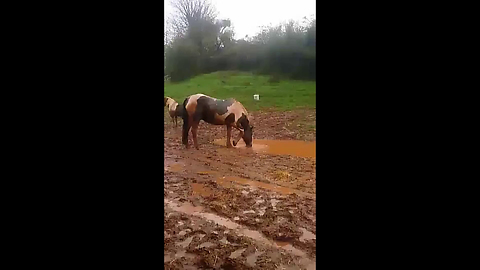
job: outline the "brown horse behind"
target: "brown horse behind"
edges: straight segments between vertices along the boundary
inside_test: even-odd
[[[164,106],[168,107],[168,112],[172,120],[172,126],[174,123],[176,128],[177,126],[177,117],[182,117],[182,114],[183,110],[182,106],[179,106],[177,102],[173,99],[169,97],[164,97]]]

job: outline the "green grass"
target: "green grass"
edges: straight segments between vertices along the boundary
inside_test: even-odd
[[[224,71],[201,75],[180,83],[174,83],[168,82],[164,84],[164,95],[175,99],[180,105],[188,95],[200,93],[221,99],[234,98],[243,104],[248,111],[253,111],[265,109],[272,109],[281,111],[285,111],[303,108],[316,108],[316,82],[309,81],[281,80],[278,82],[271,82],[269,76],[254,75],[249,73],[230,71]],[[260,100],[256,102],[253,98],[254,94],[260,94]]]

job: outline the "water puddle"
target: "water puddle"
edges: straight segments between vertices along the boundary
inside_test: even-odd
[[[227,227],[229,229],[237,229],[240,225],[229,220],[230,219],[223,218],[211,213],[201,213],[198,215],[208,220],[210,220],[214,222],[219,225]]]
[[[315,234],[314,234],[311,232],[310,232],[304,228],[300,228],[300,229],[303,233],[301,237],[300,235],[299,241],[304,242],[308,240],[315,240],[316,238]]]
[[[196,256],[194,254],[188,253],[184,250],[180,251],[175,254],[175,257],[176,259],[184,257],[188,259],[195,259]]]
[[[185,229],[187,230],[183,230],[178,233],[179,236],[183,236],[192,231],[189,229]]]
[[[180,172],[184,170],[184,165],[182,163],[178,162],[167,162],[167,160],[163,160],[165,161],[165,170],[171,172]]]
[[[179,206],[175,204],[175,206],[171,208],[173,209],[173,210],[187,214],[192,214],[200,212],[203,208],[200,206],[196,207],[188,203],[184,203],[183,205]]]
[[[249,229],[244,228],[238,231],[238,233],[239,236],[245,236],[251,238],[269,245],[273,245],[271,244],[273,243],[263,236],[263,234],[258,231],[251,230]]]
[[[280,186],[272,184],[251,180],[246,179],[235,176],[226,176],[217,178],[216,182],[224,187],[230,188],[234,186],[233,183],[236,183],[244,185],[249,185],[249,186],[262,188],[276,192],[285,195],[293,194],[293,193],[304,196],[315,197],[315,194],[311,194],[290,188]]]
[[[306,255],[306,253],[294,247],[290,244],[285,245],[280,247],[290,252],[294,255],[302,257],[305,257]]]
[[[203,243],[197,247],[197,249],[204,248],[209,248],[217,245],[215,244],[210,242],[207,242]]]
[[[275,241],[275,244],[280,247],[282,247],[286,246],[290,244],[289,242]]]
[[[192,188],[194,196],[195,195],[199,195],[205,197],[207,197],[214,193],[213,192],[213,191],[207,187],[206,188],[203,184],[195,183],[191,183]]]
[[[227,239],[225,236],[224,239],[223,237],[220,241],[219,239],[219,242],[225,245],[230,244],[231,244]],[[228,231],[225,232],[228,233]]]
[[[255,265],[258,256],[262,255],[265,252],[261,252],[257,251],[255,253],[251,254],[246,257],[246,264],[251,267],[255,267],[256,263]]]
[[[176,243],[176,245],[181,246],[183,248],[189,247],[188,246],[192,241],[194,236],[190,236],[192,237],[189,237],[183,241],[181,242]]]
[[[266,153],[280,155],[289,155],[301,157],[312,158],[316,158],[316,142],[310,142],[295,140],[272,140],[254,139],[252,147],[253,151]],[[224,146],[226,146],[226,139],[216,139],[213,144]],[[245,144],[243,140],[240,141],[235,148],[248,149]]]
[[[208,175],[216,172],[210,171],[200,171],[195,173],[198,173],[196,174],[203,175]]]
[[[239,257],[246,249],[247,248],[242,248],[240,249],[235,251],[231,253],[232,254],[228,257],[234,259]]]

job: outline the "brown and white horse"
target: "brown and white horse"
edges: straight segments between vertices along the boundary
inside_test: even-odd
[[[233,141],[234,147],[242,137],[245,142],[247,147],[252,147],[252,133],[253,127],[251,125],[248,113],[242,104],[234,99],[229,99],[225,100],[213,98],[203,94],[196,94],[188,97],[184,100],[183,107],[184,108],[183,119],[182,142],[188,149],[188,134],[191,127],[195,149],[199,149],[197,141],[197,133],[199,122],[201,120],[214,125],[227,125],[227,147],[232,147],[231,140],[230,142],[232,127],[240,131],[238,139]]]
[[[164,106],[167,106],[168,108],[168,112],[170,116],[172,119],[172,126],[174,123],[176,128],[177,126],[177,117],[182,117],[182,113],[183,109],[181,105],[180,107],[177,102],[173,99],[169,97],[164,97]]]

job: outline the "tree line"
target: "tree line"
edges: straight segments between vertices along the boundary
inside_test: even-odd
[[[167,29],[164,34],[164,75],[173,81],[181,81],[200,74],[223,70],[234,70],[247,71],[292,79],[315,80],[316,72],[316,19],[299,22],[292,21],[275,26],[264,27],[261,31],[254,36],[241,39],[234,39],[234,30],[230,20],[220,20],[214,6],[207,0],[173,0],[171,4],[173,8],[173,12],[167,23]]]

